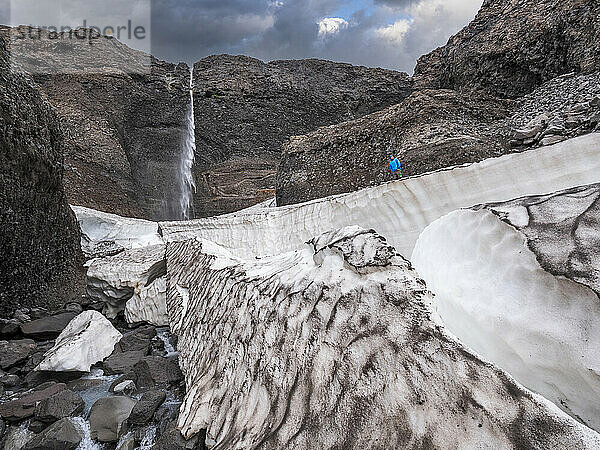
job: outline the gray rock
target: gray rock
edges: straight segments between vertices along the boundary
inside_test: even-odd
[[[54,422],[63,418],[78,416],[84,409],[85,404],[82,398],[79,394],[67,389],[65,389],[44,400],[40,401],[35,408],[35,418],[43,422]]]
[[[166,431],[160,435],[155,444],[151,448],[151,450],[202,450],[206,449],[204,443],[205,433],[201,432],[197,435],[187,440],[183,437],[180,431],[175,428],[176,423],[172,423]]]
[[[74,312],[64,312],[51,316],[47,316],[21,324],[21,331],[25,336],[40,340],[51,339],[56,338],[77,314]]]
[[[19,332],[20,328],[20,322],[16,319],[0,319],[0,337],[9,337],[14,335]]]
[[[116,397],[108,397],[97,400],[91,408],[89,418],[91,435],[93,439],[103,442],[116,442],[126,431],[127,427],[126,425],[127,419],[136,403],[136,401],[128,397],[122,396]]]
[[[16,399],[0,404],[0,415],[5,419],[12,421],[18,421],[34,415],[35,409],[37,403],[46,399],[67,388],[66,385],[62,383],[49,382],[40,385],[33,390],[25,393]]]
[[[13,374],[7,373],[0,371],[0,384],[1,384],[6,387],[13,387],[18,385],[21,381],[19,377],[19,376]]]
[[[147,325],[149,326],[142,326],[129,333],[124,334],[120,341],[115,347],[115,351],[127,352],[128,351],[142,351],[146,356],[150,351],[151,345],[151,341],[156,335],[156,330],[153,326]]]
[[[81,427],[71,418],[65,418],[56,422],[31,440],[25,445],[24,450],[75,450],[79,445],[84,436]]]
[[[29,310],[28,308],[26,309],[20,309],[16,310],[13,314],[13,318],[19,322],[20,323],[22,323],[27,322],[32,320],[30,316],[28,314]]]
[[[104,361],[102,366],[106,375],[123,374],[129,372],[146,354],[144,350],[137,350],[135,351],[115,352]]]
[[[177,384],[183,380],[183,375],[179,367],[174,361],[166,359],[162,357],[148,356],[143,358],[140,362],[135,365],[132,372],[134,373],[136,386],[140,389],[150,389],[156,387]]]
[[[0,341],[0,369],[6,369],[24,361],[28,358],[30,354],[34,352],[37,347],[35,342],[30,339],[21,339],[23,340],[5,341]]]
[[[43,422],[35,419],[31,420],[28,426],[28,429],[32,432],[36,434],[40,433],[49,426],[49,423]]]
[[[156,411],[162,404],[166,398],[165,392],[156,390],[145,392],[133,408],[127,422],[132,426],[142,426],[148,424],[152,419]]]

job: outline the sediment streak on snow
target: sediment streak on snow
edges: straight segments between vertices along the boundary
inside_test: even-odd
[[[522,199],[453,212],[429,225],[419,238],[412,256],[412,263],[435,295],[435,305],[448,329],[483,357],[506,370],[525,386],[543,395],[571,415],[596,430],[600,430],[600,300],[598,296],[600,269],[599,249],[600,233],[597,226],[600,221],[600,185],[572,189],[564,193]]]
[[[217,449],[338,448],[525,448],[541,449],[593,448],[600,445],[597,434],[560,412],[552,404],[520,387],[505,373],[479,359],[436,324],[430,294],[407,262],[393,251],[378,234],[353,227],[323,235],[298,251],[262,258],[237,258],[225,249],[206,241],[192,240],[168,243],[166,252],[168,280],[167,301],[172,330],[178,335],[179,360],[186,379],[186,396],[180,412],[179,426],[186,437],[206,428]],[[185,309],[181,292],[187,294]]]
[[[549,193],[576,186],[600,182],[600,134],[595,133],[563,142],[556,145],[490,159],[474,164],[439,171],[350,193],[279,208],[254,209],[217,217],[181,223],[160,223],[162,233],[167,239],[176,240],[197,236],[206,238],[226,247],[238,256],[244,257],[248,255],[264,256],[301,248],[304,242],[316,235],[329,230],[352,225],[373,229],[383,236],[403,255],[410,255],[421,231],[430,223],[453,210],[482,203],[503,201],[522,196]]]

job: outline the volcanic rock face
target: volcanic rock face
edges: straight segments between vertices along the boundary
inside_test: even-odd
[[[180,412],[179,425],[185,438],[204,430],[219,448],[472,448],[593,448],[600,445],[598,435],[552,407],[549,403],[525,390],[503,372],[483,362],[438,326],[430,304],[432,297],[406,260],[399,256],[375,232],[350,228],[317,237],[309,248],[260,259],[238,259],[211,242],[192,240],[167,245],[167,262],[169,277],[168,304],[172,329],[179,337],[180,362],[186,378],[186,396]]]
[[[509,148],[507,139],[508,131],[500,123],[507,113],[507,102],[482,98],[462,96],[452,91],[421,91],[414,93],[400,104],[357,120],[343,123],[333,127],[322,128],[308,135],[294,138],[285,144],[277,178],[277,202],[280,206],[351,191],[365,187],[376,185],[391,179],[387,165],[392,153],[402,161],[404,176],[416,175],[450,166],[477,161],[506,153]]]
[[[76,39],[62,39],[60,49],[45,31],[35,46],[28,47],[28,60],[23,69],[33,74],[35,81],[47,95],[50,102],[56,108],[61,125],[65,132],[65,188],[70,203],[134,217],[165,219],[178,217],[178,192],[173,187],[176,183],[185,125],[185,115],[189,102],[189,70],[187,66],[166,63],[141,52],[129,48],[115,39],[99,36],[82,52]],[[92,70],[95,58],[107,63],[101,70]],[[46,62],[59,60],[63,66],[58,70]],[[21,28],[11,30],[13,34],[29,30]],[[6,35],[11,29],[3,28],[1,32]]]
[[[317,60],[263,62],[249,57],[222,55],[203,59],[194,65],[194,96],[197,154],[194,172],[198,189],[195,199],[196,215],[203,217],[239,210],[273,196],[275,185],[275,173],[283,142],[291,136],[305,133],[319,127],[353,119],[400,102],[412,92],[412,83],[406,74],[387,70],[368,68]]]
[[[600,430],[600,400],[597,394],[600,390],[600,264],[598,224],[600,220],[600,183],[586,187],[573,188],[556,194],[521,198],[508,202],[484,205],[467,210],[456,211],[430,224],[420,236],[411,259],[436,296],[436,306],[448,328],[479,354],[508,371],[520,382],[543,395],[572,416],[596,430]]]
[[[21,306],[58,306],[81,296],[83,276],[79,267],[82,262],[79,232],[75,218],[67,203],[63,189],[63,139],[55,113],[29,78],[12,70],[4,39],[0,36],[0,227],[0,312],[6,314]]]
[[[416,85],[437,88],[483,91],[496,96],[514,98],[527,94],[543,83],[565,73],[574,72],[589,73],[600,70],[600,4],[594,0],[486,0],[475,19],[470,24],[449,40],[448,44],[419,59],[415,72]]]

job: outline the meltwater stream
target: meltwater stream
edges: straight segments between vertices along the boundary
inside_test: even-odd
[[[186,117],[186,128],[178,174],[178,180],[180,191],[179,203],[180,209],[180,220],[188,220],[193,217],[193,194],[195,193],[196,187],[192,173],[192,169],[194,162],[196,148],[195,135],[194,103],[193,94],[193,66],[190,70],[189,90],[190,100]]]

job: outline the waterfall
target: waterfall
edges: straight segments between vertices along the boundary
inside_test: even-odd
[[[190,77],[189,84],[190,102],[187,110],[186,123],[186,131],[183,144],[182,154],[179,166],[179,184],[180,190],[179,205],[180,207],[179,212],[181,220],[188,220],[193,217],[193,195],[196,191],[196,187],[192,173],[192,169],[194,162],[196,146],[195,139],[194,99],[193,98],[193,65],[190,69]]]

